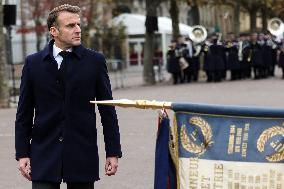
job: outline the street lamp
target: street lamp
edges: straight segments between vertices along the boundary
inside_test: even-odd
[[[3,4],[3,25],[5,26],[7,33],[6,42],[7,40],[7,61],[11,66],[12,71],[12,75],[13,87],[12,94],[14,98],[13,102],[16,103],[16,95],[15,76],[15,69],[13,61],[12,44],[12,33],[11,35],[12,29],[12,25],[15,25],[16,23],[16,4],[15,0],[5,0]]]

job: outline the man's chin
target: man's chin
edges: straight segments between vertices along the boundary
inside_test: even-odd
[[[72,45],[74,46],[78,46],[81,45],[81,41],[76,41],[75,43],[74,41]]]

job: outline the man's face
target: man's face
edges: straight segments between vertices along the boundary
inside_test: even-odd
[[[261,33],[259,35],[259,40],[264,40],[264,35],[265,34]]]
[[[234,34],[230,34],[229,36],[229,40],[233,41],[234,39],[235,41],[235,35]]]
[[[257,41],[257,39],[258,35],[255,33],[254,32],[251,36],[251,40],[253,41]]]
[[[178,41],[179,44],[182,44],[184,41],[183,37],[178,37],[177,41]]]
[[[65,50],[73,46],[77,46],[81,44],[81,35],[80,20],[80,16],[77,14],[64,11],[60,13],[56,20],[57,26],[51,27],[50,32],[53,36],[55,41],[55,44],[60,48],[64,50]]]
[[[251,36],[249,35],[248,34],[245,38],[246,41],[251,41]]]
[[[211,42],[213,43],[217,43],[218,37],[215,35],[214,34],[211,38]]]
[[[271,38],[270,34],[266,34],[264,37],[266,40],[271,39]]]
[[[245,36],[240,36],[239,39],[241,41],[245,41]]]

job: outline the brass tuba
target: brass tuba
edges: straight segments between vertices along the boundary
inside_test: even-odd
[[[269,20],[268,23],[268,30],[271,34],[275,36],[279,36],[283,35],[284,29],[284,24],[281,19],[277,18],[273,18]]]
[[[201,43],[206,40],[207,36],[207,31],[205,27],[200,25],[196,25],[192,27],[189,33],[189,38],[195,43]]]

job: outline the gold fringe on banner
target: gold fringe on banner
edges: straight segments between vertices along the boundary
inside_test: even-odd
[[[164,102],[158,101],[152,100],[154,101],[144,100],[134,100],[122,99],[120,100],[112,100],[94,101],[90,101],[90,102],[95,104],[102,105],[117,106],[126,108],[131,107],[143,109],[172,109],[171,105],[173,104],[170,102]]]

